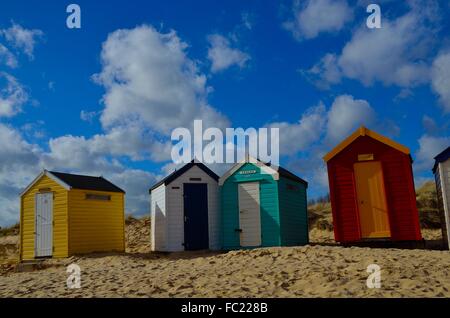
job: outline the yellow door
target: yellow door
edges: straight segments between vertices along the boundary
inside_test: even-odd
[[[387,238],[391,236],[386,200],[384,184],[381,162],[373,162],[356,163],[354,167],[356,186],[357,197],[360,216],[361,234],[363,238]]]

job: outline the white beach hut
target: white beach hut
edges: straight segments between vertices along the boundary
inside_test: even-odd
[[[151,214],[151,250],[156,251],[163,251],[172,252],[188,250],[200,250],[204,249],[217,250],[221,248],[220,226],[218,176],[203,164],[196,161],[192,161],[169,175],[150,188]]]
[[[440,212],[444,244],[447,249],[450,244],[450,146],[448,148],[435,157],[435,164],[433,168],[433,172],[435,176],[437,194],[438,198],[438,204]]]

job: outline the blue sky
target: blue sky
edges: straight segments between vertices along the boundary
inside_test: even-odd
[[[68,1],[17,1],[2,4],[0,12],[0,198],[0,226],[18,221],[18,193],[44,168],[69,172],[103,175],[127,190],[127,211],[136,214],[147,213],[148,187],[173,169],[170,159],[170,131],[177,127],[190,127],[194,118],[203,119],[207,125],[221,127],[280,127],[281,164],[310,182],[309,197],[327,194],[326,172],[320,157],[362,123],[411,148],[417,185],[431,177],[432,158],[450,143],[450,22],[448,1],[378,1],[382,11],[382,28],[370,30],[366,25],[366,0],[267,1],[107,1],[75,1],[81,8],[81,29],[67,29],[66,24]],[[212,168],[220,173],[226,168],[216,165]]]

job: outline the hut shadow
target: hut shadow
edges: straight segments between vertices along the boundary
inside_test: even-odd
[[[371,241],[340,244],[339,245],[343,247],[357,247],[368,248],[391,249],[409,249],[438,250],[445,250],[443,243],[443,241],[438,239],[439,240],[407,241]]]

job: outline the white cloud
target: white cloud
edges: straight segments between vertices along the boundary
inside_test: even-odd
[[[4,82],[4,87],[0,91],[0,117],[11,117],[22,111],[22,107],[28,100],[28,95],[24,87],[20,84],[16,78],[9,74],[4,72],[0,72],[0,81],[3,80]]]
[[[312,77],[313,81],[319,83],[321,87],[327,86],[323,83],[334,84],[339,83],[341,76],[360,81],[368,87],[375,82],[380,82],[386,85],[396,85],[402,87],[414,87],[428,82],[430,78],[428,55],[435,42],[436,29],[434,25],[439,18],[435,11],[434,2],[419,4],[413,1],[408,3],[411,8],[407,13],[395,19],[390,20],[386,17],[382,18],[382,29],[370,29],[363,25],[355,31],[351,39],[344,47],[339,55],[330,53],[307,72]]]
[[[203,119],[205,128],[209,126],[223,128],[229,125],[227,119],[207,103],[207,96],[210,89],[206,84],[206,76],[198,71],[196,62],[188,58],[185,51],[188,46],[179,39],[174,30],[163,35],[148,25],[129,30],[119,30],[110,34],[102,49],[102,71],[94,76],[95,80],[106,88],[103,100],[104,108],[101,112],[101,121],[104,132],[90,137],[69,135],[51,138],[43,149],[26,141],[20,132],[8,126],[1,125],[0,140],[5,150],[0,152],[0,185],[2,209],[0,211],[0,221],[1,225],[18,220],[18,193],[44,168],[67,172],[94,175],[102,175],[127,190],[127,212],[142,214],[148,212],[148,188],[157,180],[154,174],[137,169],[127,168],[123,159],[134,161],[149,160],[153,162],[165,162],[170,160],[171,143],[169,138],[172,129],[176,127],[190,127],[194,119]],[[27,97],[26,92],[13,77],[7,74],[2,74],[7,84],[1,95],[1,116],[12,116],[19,112]],[[94,114],[87,112],[81,112],[80,117],[85,120],[93,119]],[[24,126],[24,135],[31,135],[30,126]],[[2,137],[9,139],[3,143]]]
[[[141,125],[160,133],[168,135],[174,127],[190,127],[195,119],[203,119],[205,126],[224,127],[228,125],[228,120],[208,104],[206,99],[209,89],[206,84],[206,76],[198,71],[197,64],[186,56],[187,44],[182,41],[174,31],[165,34],[157,32],[153,27],[144,25],[133,29],[118,30],[110,34],[103,44],[101,56],[102,64],[102,71],[94,76],[95,81],[105,87],[106,91],[103,100],[105,107],[101,116],[101,121],[105,129],[120,125]]]
[[[304,39],[311,39],[317,37],[320,33],[331,32],[336,32],[342,29],[346,23],[352,20],[353,16],[353,11],[348,5],[346,0],[309,0],[301,2],[296,0],[294,3],[294,19],[284,23],[284,27],[290,31],[291,31],[295,38],[299,40]]]
[[[0,154],[0,203],[2,207],[0,211],[0,226],[8,225],[19,221],[19,194],[37,175],[44,168],[52,170],[92,175],[101,175],[115,183],[127,192],[126,201],[127,199],[126,212],[136,214],[143,214],[148,213],[148,188],[157,180],[154,174],[138,169],[131,169],[124,166],[116,159],[111,158],[110,154],[97,148],[94,140],[83,137],[65,136],[49,140],[49,151],[45,151],[38,146],[27,142],[18,130],[4,124],[0,123],[0,143],[2,147]]]
[[[346,137],[358,127],[362,125],[369,126],[373,125],[376,121],[376,113],[366,100],[356,100],[353,96],[347,95],[341,95],[335,99],[327,115],[327,133],[326,137],[329,142],[335,143]]]
[[[280,153],[286,155],[292,155],[304,150],[312,144],[321,138],[321,134],[326,122],[326,110],[324,105],[321,102],[319,105],[308,110],[303,114],[300,120],[296,123],[281,122],[271,123],[268,128],[279,128],[280,142]]]
[[[416,154],[416,160],[413,168],[417,171],[431,170],[433,166],[434,162],[433,158],[445,149],[450,145],[450,137],[446,136],[440,137],[436,137],[425,134],[418,140],[419,148]]]
[[[236,65],[242,68],[245,66],[250,59],[250,56],[242,51],[236,48],[232,48],[229,40],[225,37],[219,34],[214,34],[209,36],[208,37],[209,46],[208,53],[208,58],[211,63],[211,71],[214,73],[224,70],[232,66]]]
[[[18,66],[18,62],[16,58],[12,52],[6,47],[2,44],[0,42],[0,64],[3,63],[9,67],[12,68],[14,68]]]
[[[282,122],[268,124],[269,127],[280,127],[280,154],[283,156],[290,156],[286,166],[310,182],[310,187],[315,191],[326,193],[328,190],[328,178],[325,164],[322,158],[326,153],[360,126],[364,125],[388,135],[399,134],[399,128],[389,121],[383,120],[379,120],[375,111],[366,100],[356,99],[350,95],[341,95],[336,97],[328,109],[322,102],[317,106],[307,110],[302,116],[299,122],[293,123]]]
[[[28,182],[32,182],[29,177],[36,174],[39,170],[39,155],[40,149],[36,146],[27,143],[17,131],[13,128],[4,124],[0,123],[0,143],[1,147],[0,158],[0,204],[2,208],[0,210],[0,225],[11,224],[17,222],[19,217],[19,203],[18,195]]]
[[[432,87],[435,92],[439,95],[440,101],[446,113],[450,113],[450,52],[446,53],[442,53],[434,60],[431,74],[432,82]]]
[[[329,89],[331,85],[337,84],[341,82],[342,76],[341,70],[338,65],[338,59],[336,55],[329,53],[324,56],[320,61],[309,70],[307,71],[300,70],[300,74],[301,73],[306,76],[307,79],[311,80],[314,85],[320,89]]]
[[[36,29],[28,29],[24,28],[20,25],[13,22],[11,27],[6,29],[0,30],[0,34],[3,35],[8,42],[9,43],[16,48],[23,51],[30,59],[35,58],[33,54],[35,45],[37,40],[42,37],[44,33],[40,30]]]

